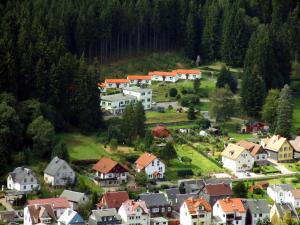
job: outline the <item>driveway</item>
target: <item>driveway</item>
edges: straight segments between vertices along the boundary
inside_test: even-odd
[[[282,164],[281,164],[274,160],[270,159],[267,160],[277,169],[283,174],[292,174],[296,172],[294,172],[289,170]]]

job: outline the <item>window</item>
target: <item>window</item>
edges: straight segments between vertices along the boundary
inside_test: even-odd
[[[259,217],[262,217],[262,214],[260,212]]]
[[[168,212],[172,211],[171,210],[171,207],[168,207]]]
[[[27,181],[26,177],[24,180],[25,184]]]
[[[205,215],[204,214],[200,214],[199,217],[200,218],[204,218]]]
[[[31,178],[31,182],[33,182],[33,180],[35,179]]]
[[[236,224],[239,224],[239,221],[236,221]]]
[[[148,93],[150,96],[151,92],[151,91],[149,91]]]
[[[161,212],[165,212],[165,208],[163,208],[165,207],[161,208]]]
[[[159,167],[159,172],[162,172],[162,167]]]
[[[160,164],[160,161],[157,161],[157,166],[161,165]]]
[[[152,100],[149,98],[146,100],[149,102]]]
[[[141,95],[144,96],[145,94],[145,92],[142,92]]]
[[[31,185],[31,190],[33,187],[33,185]]]
[[[26,188],[26,186],[23,186],[24,191]]]
[[[154,166],[154,163],[156,162],[152,161],[152,166]]]

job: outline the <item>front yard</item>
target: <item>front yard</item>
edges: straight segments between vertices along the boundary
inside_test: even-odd
[[[298,161],[299,162],[287,163],[283,163],[285,167],[289,170],[293,172],[299,172],[300,170],[300,162]]]

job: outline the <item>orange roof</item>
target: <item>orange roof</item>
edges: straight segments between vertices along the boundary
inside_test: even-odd
[[[218,204],[219,203],[221,207],[224,212],[232,212],[237,211],[241,213],[246,212],[246,209],[245,209],[243,204],[240,198],[225,198],[227,199],[218,200]]]
[[[152,71],[154,72],[149,72],[148,75],[151,76],[155,75],[164,76],[176,76],[176,73],[172,72],[160,71]]]
[[[146,152],[140,156],[136,161],[135,164],[136,164],[136,168],[142,170],[147,166],[154,160],[157,158],[156,156],[150,153]]]
[[[106,78],[105,83],[128,83],[128,80],[126,79],[107,79]]]
[[[151,76],[145,75],[128,75],[127,78],[129,80],[151,80]]]
[[[119,165],[125,169],[126,171],[127,169],[122,166],[117,162],[107,157],[105,157],[101,158],[93,167],[93,170],[103,173],[108,173],[114,168],[118,165]]]
[[[176,69],[178,70],[174,70],[171,72],[186,74],[199,74],[202,72],[200,70],[196,69]]]
[[[104,83],[98,83],[98,87],[102,87],[100,88],[106,87],[106,84]]]
[[[197,199],[193,199],[192,197],[184,201],[186,204],[190,213],[190,214],[194,214],[198,212],[197,211],[199,207],[199,206],[203,206],[205,211],[211,212],[212,210],[212,208],[208,202],[203,198],[202,197]]]
[[[58,197],[60,198],[50,198],[40,199],[28,200],[28,205],[41,205],[50,204],[54,209],[61,208],[70,208],[70,205],[67,199],[68,198],[62,197]]]

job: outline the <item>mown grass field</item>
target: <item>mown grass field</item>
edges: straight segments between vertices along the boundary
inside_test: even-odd
[[[184,156],[189,157],[191,160],[192,158],[191,167],[195,175],[199,174],[199,171],[201,174],[205,174],[213,172],[221,172],[224,170],[218,166],[202,155],[194,149],[191,147],[187,145],[177,145],[176,147],[176,151],[178,155],[179,159],[180,158]]]
[[[300,129],[300,97],[296,98],[294,98],[293,101],[293,108],[294,106],[293,111],[293,130]]]
[[[147,117],[146,123],[161,123],[176,122],[185,121],[189,121],[187,117],[187,113],[183,112],[180,113],[175,111],[176,110],[167,110],[164,112],[160,112],[150,111],[146,112],[146,119]]]
[[[250,138],[254,137],[253,136],[252,134],[243,134],[237,133],[237,129],[236,128],[237,122],[233,121],[229,121],[221,124],[221,129],[222,127],[223,131],[227,132],[229,137],[233,138],[237,140],[242,140]]]
[[[63,134],[59,134],[59,138],[63,139],[67,146],[67,147],[70,157],[71,160],[75,160],[94,159],[99,159],[103,156],[108,156],[111,154],[104,149],[102,144],[98,142],[96,136],[89,136],[83,135],[79,133],[65,133]]]

